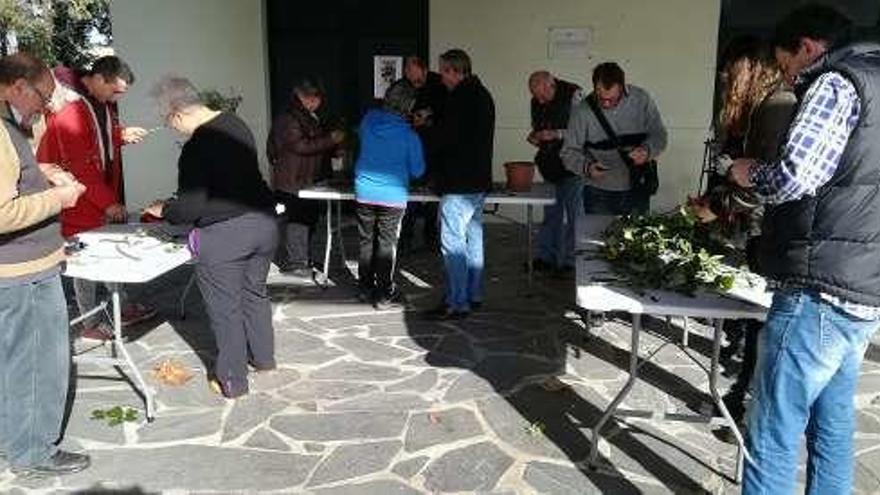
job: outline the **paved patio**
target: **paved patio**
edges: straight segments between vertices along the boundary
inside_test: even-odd
[[[159,493],[228,493],[401,494],[467,492],[514,494],[738,493],[731,479],[736,449],[716,439],[710,427],[698,424],[623,420],[608,429],[601,445],[603,468],[594,471],[585,466],[591,427],[625,380],[630,326],[622,314],[613,317],[602,327],[588,333],[571,307],[574,281],[540,276],[531,291],[522,272],[522,231],[509,224],[493,222],[487,236],[487,305],[469,320],[439,324],[421,319],[415,310],[379,312],[356,301],[350,278],[340,264],[334,274],[335,286],[325,290],[308,283],[272,288],[279,370],[254,377],[250,395],[233,402],[211,393],[204,378],[214,347],[196,290],[190,298],[186,320],[177,317],[176,302],[190,272],[184,268],[137,292],[161,308],[161,319],[141,328],[130,348],[144,371],[169,358],[185,364],[196,376],[183,386],[160,385],[151,375],[147,379],[157,389],[158,417],[154,423],[134,422],[112,427],[90,418],[93,410],[119,406],[142,407],[138,396],[111,370],[81,365],[64,446],[92,453],[93,468],[64,478],[36,480],[17,479],[7,470],[0,475],[0,492]],[[705,407],[705,376],[673,346],[659,352],[656,365],[645,366],[646,382],[639,383],[624,406],[691,412]],[[857,493],[880,493],[880,348],[872,347],[865,362],[859,396]],[[405,256],[403,286],[414,309],[430,308],[439,300],[440,264],[434,256],[424,252]],[[654,321],[654,335],[643,338],[643,349],[652,349],[662,341],[656,335],[675,335],[679,330]],[[569,390],[549,392],[540,384],[554,375],[572,386]],[[692,335],[690,345],[699,355],[709,354],[709,340]]]

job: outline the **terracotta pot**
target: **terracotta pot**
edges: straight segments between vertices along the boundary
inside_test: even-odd
[[[508,162],[504,164],[506,172],[507,180],[506,189],[510,191],[519,192],[526,192],[531,190],[535,172],[535,167],[534,162],[516,161],[514,162]]]

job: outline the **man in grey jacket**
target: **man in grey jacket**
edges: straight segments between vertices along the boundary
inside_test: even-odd
[[[594,90],[581,104],[574,108],[565,133],[564,144],[560,155],[567,169],[584,176],[586,184],[583,190],[585,214],[626,214],[632,212],[646,213],[649,207],[647,195],[632,194],[629,168],[645,166],[665,150],[667,143],[667,133],[655,103],[647,92],[640,87],[625,84],[625,74],[618,64],[610,61],[596,66],[592,78]],[[589,103],[590,98],[595,100],[596,106],[604,115],[617,137],[617,143],[626,155],[628,163],[624,161],[613,140],[609,137]]]

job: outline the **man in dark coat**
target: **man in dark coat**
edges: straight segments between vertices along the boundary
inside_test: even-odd
[[[441,54],[439,65],[443,83],[449,90],[442,121],[433,133],[440,156],[434,178],[437,190],[440,194],[441,251],[446,271],[446,295],[444,303],[431,314],[438,319],[456,319],[465,317],[483,301],[483,240],[482,211],[486,196],[492,186],[492,163],[494,139],[495,109],[492,97],[478,77],[472,74],[470,57],[462,50],[454,49]]]
[[[417,187],[424,186],[433,187],[433,172],[437,165],[438,155],[436,148],[431,142],[431,130],[441,122],[448,91],[443,84],[440,74],[430,71],[425,61],[416,56],[410,56],[405,61],[404,72],[405,78],[416,90],[416,102],[412,111],[412,123],[421,141],[425,156],[426,172],[424,176],[412,184]],[[401,242],[404,248],[412,245],[417,219],[422,218],[424,222],[424,241],[427,246],[436,245],[438,234],[438,204],[429,202],[425,203],[410,202],[407,206],[407,210],[402,227]]]
[[[577,106],[584,99],[584,93],[578,85],[556,78],[546,71],[536,71],[530,77],[528,83],[532,98],[530,104],[532,129],[526,140],[537,148],[535,162],[544,180],[554,185],[557,202],[544,208],[544,221],[538,236],[538,257],[532,261],[534,269],[569,271],[574,267],[574,223],[582,204],[581,195],[583,182],[578,175],[566,169],[559,154],[562,148],[564,138],[572,108]]]
[[[275,261],[281,271],[306,278],[311,276],[310,240],[321,212],[319,202],[297,198],[299,190],[312,186],[315,182],[328,179],[331,174],[330,155],[345,138],[343,131],[328,132],[322,125],[316,113],[324,99],[324,90],[315,80],[304,78],[295,85],[288,110],[277,117],[273,123],[267,145],[268,158],[272,168],[272,186],[276,194],[276,199],[286,207],[286,221],[282,227],[278,252]]]

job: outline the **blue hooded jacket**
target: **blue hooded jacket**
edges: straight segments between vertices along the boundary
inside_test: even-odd
[[[399,115],[379,109],[372,109],[365,115],[360,125],[360,154],[355,165],[355,194],[357,202],[404,208],[407,202],[409,182],[411,178],[419,178],[425,173],[425,166],[422,146],[419,138],[405,119]]]

